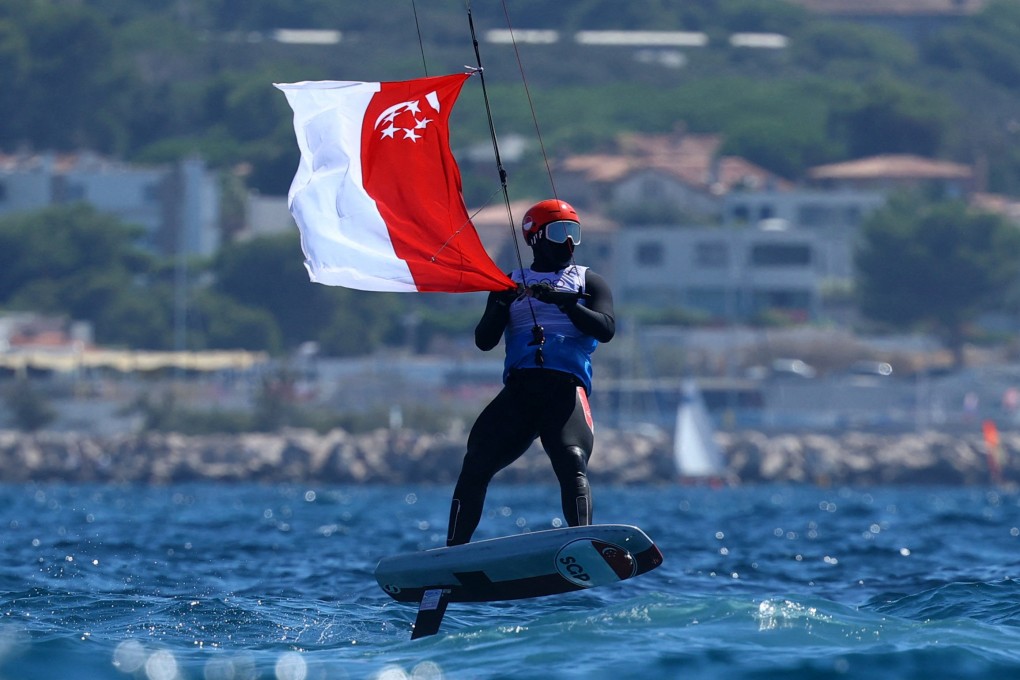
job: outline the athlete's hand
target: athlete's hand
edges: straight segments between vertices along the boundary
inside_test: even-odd
[[[511,304],[524,293],[523,284],[519,284],[515,287],[493,292],[492,295],[496,303],[503,307],[507,307]]]
[[[578,292],[569,292],[557,291],[547,282],[541,282],[530,286],[529,291],[532,297],[541,302],[555,305],[563,310],[576,305],[579,298]]]

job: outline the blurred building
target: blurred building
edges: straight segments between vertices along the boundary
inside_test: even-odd
[[[967,199],[975,190],[974,169],[968,165],[907,154],[884,154],[837,163],[817,166],[809,170],[808,176],[813,185],[827,189],[843,189],[888,192],[905,189],[931,189],[934,194],[954,199]]]
[[[577,209],[597,210],[614,216],[623,224],[662,222],[670,218],[691,218],[714,219],[721,211],[723,197],[733,191],[744,190],[787,189],[793,187],[788,181],[740,157],[719,154],[723,139],[721,135],[688,133],[681,128],[672,134],[650,135],[629,133],[618,136],[614,149],[598,153],[567,156],[558,163],[558,185],[563,196],[568,196]]]
[[[731,228],[692,226],[646,226],[619,230],[614,240],[614,297],[622,304],[663,308],[678,307],[700,311],[720,319],[747,319],[768,311],[782,313],[792,319],[802,321],[816,317],[820,309],[823,279],[819,254],[822,250],[821,235],[810,231],[760,228]]]
[[[814,251],[814,271],[823,284],[848,285],[854,277],[853,252],[859,229],[870,213],[885,204],[886,194],[880,190],[848,188],[829,190],[806,187],[787,191],[749,191],[728,193],[723,202],[723,225],[729,227],[742,227],[799,232],[813,235]]]
[[[245,228],[237,235],[242,240],[274,235],[286,232],[297,234],[297,226],[289,210],[287,196],[267,196],[254,192],[249,192],[246,196],[246,213]]]
[[[85,203],[126,223],[140,226],[144,231],[142,246],[161,255],[212,255],[220,246],[219,212],[221,183],[200,158],[192,157],[170,164],[146,166],[129,164],[105,158],[89,152],[72,154],[29,154],[0,155],[0,216],[39,210],[50,206]]]

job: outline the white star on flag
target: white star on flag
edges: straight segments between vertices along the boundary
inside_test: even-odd
[[[413,131],[425,129],[432,120],[426,117],[418,118],[421,111],[420,100],[410,100],[391,106],[380,115],[376,122],[375,128],[379,129],[380,125],[387,123],[389,125],[381,130],[382,138],[398,139],[394,135],[398,130],[404,133],[402,139],[417,142],[422,136]],[[438,112],[438,99],[434,91],[425,96],[427,100]],[[398,118],[406,118],[409,113],[413,124],[401,125],[397,124]]]

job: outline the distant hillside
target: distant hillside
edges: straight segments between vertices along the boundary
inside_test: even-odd
[[[967,12],[948,12],[915,34],[804,7],[823,3],[741,0],[621,3],[614,0],[506,0],[513,28],[557,31],[555,43],[517,45],[543,139],[550,154],[591,150],[607,144],[621,131],[666,132],[681,122],[693,131],[722,133],[727,154],[739,155],[793,180],[811,165],[885,152],[909,152],[973,164],[986,170],[982,186],[995,193],[1020,194],[1020,2],[967,0]],[[265,193],[284,193],[297,161],[289,111],[271,82],[310,79],[403,79],[458,70],[475,62],[463,0],[389,3],[344,3],[331,0],[225,2],[221,0],[154,0],[144,3],[104,0],[58,5],[46,0],[0,0],[0,58],[5,66],[5,89],[0,95],[0,148],[89,149],[134,159],[161,160],[198,151],[216,166],[249,168],[247,183]],[[498,134],[522,134],[533,146],[513,172],[515,190],[526,194],[542,171],[535,131],[514,47],[486,41],[488,30],[508,28],[501,1],[472,2]],[[578,30],[696,31],[707,38],[700,46],[609,46],[576,43]],[[456,111],[454,141],[461,148],[486,140],[488,132],[477,85],[467,88]],[[286,44],[273,38],[280,27],[339,30],[339,41],[324,45]],[[739,47],[730,40],[734,33],[780,33],[786,46],[778,49]],[[487,192],[492,170],[467,168],[469,191]]]

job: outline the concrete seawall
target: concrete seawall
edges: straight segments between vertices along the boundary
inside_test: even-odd
[[[356,435],[338,429],[321,435],[306,429],[234,435],[127,434],[111,436],[0,431],[0,482],[172,483],[185,481],[342,483],[454,483],[464,450],[464,434],[454,436],[383,430]],[[983,485],[992,481],[984,441],[979,433],[952,434],[933,431],[904,434],[876,434],[853,432],[834,434],[770,434],[751,432],[717,434],[727,461],[729,477],[742,484],[777,482],[862,485],[881,484]],[[589,471],[593,482],[603,484],[650,484],[675,482],[670,437],[601,429]],[[553,482],[549,463],[540,449],[535,448],[501,474],[496,481],[511,483]],[[1020,433],[1002,432],[1002,480],[1020,481]]]

